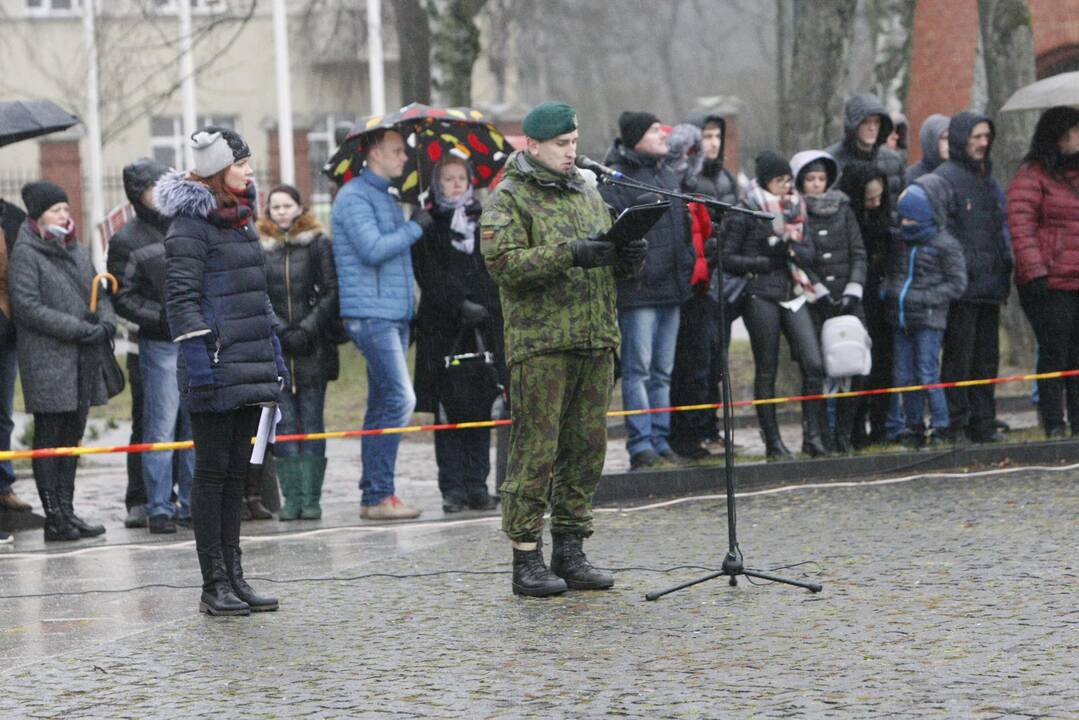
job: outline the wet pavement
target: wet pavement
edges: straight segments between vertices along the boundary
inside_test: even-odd
[[[540,600],[515,598],[509,591],[508,550],[493,517],[424,521],[396,526],[325,528],[248,538],[244,548],[248,575],[275,579],[253,583],[281,596],[281,611],[244,618],[209,618],[196,613],[197,590],[155,586],[123,593],[3,599],[0,648],[6,667],[0,717],[430,717],[854,717],[1076,717],[1079,712],[1079,605],[1075,547],[1079,546],[1079,487],[1073,469],[941,476],[866,485],[769,490],[744,497],[739,503],[740,539],[748,567],[767,569],[810,562],[777,572],[824,583],[819,595],[790,587],[713,581],[649,603],[642,594],[702,574],[703,569],[658,570],[686,564],[715,566],[727,544],[722,500],[694,500],[599,513],[596,536],[586,545],[597,564],[620,569],[615,590]],[[194,586],[198,581],[193,549],[178,535],[170,544],[111,546],[77,543],[47,554],[20,549],[0,555],[0,595],[127,589],[143,585]],[[415,478],[416,497],[431,479]]]

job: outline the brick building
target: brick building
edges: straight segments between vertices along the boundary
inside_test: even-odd
[[[978,0],[919,0],[915,14],[910,86],[905,110],[911,131],[910,162],[915,162],[922,156],[916,133],[926,117],[937,112],[950,115],[968,108],[971,104],[979,30]],[[1055,74],[1079,69],[1079,0],[1028,0],[1031,11],[1037,74],[1039,79]]]

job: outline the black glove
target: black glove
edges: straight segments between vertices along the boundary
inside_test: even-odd
[[[479,325],[490,318],[490,314],[484,306],[469,300],[464,300],[460,307],[460,316],[462,324],[466,327],[474,327]]]
[[[622,246],[621,250],[618,254],[619,259],[632,265],[635,265],[644,261],[647,255],[648,245],[646,238],[638,238]]]
[[[434,220],[429,211],[424,208],[420,207],[412,215],[410,219],[418,225],[425,233],[433,226]]]
[[[714,263],[716,259],[718,247],[718,240],[715,236],[711,236],[704,242],[704,255],[706,260],[710,263]]]
[[[295,356],[301,356],[311,354],[314,349],[306,331],[297,326],[292,326],[283,331],[280,335],[280,341],[282,349],[285,353]]]
[[[838,308],[841,314],[859,314],[861,303],[860,299],[852,295],[844,294],[838,302]]]
[[[1028,293],[1033,299],[1042,300],[1048,299],[1050,295],[1050,290],[1047,276],[1042,276],[1029,281],[1026,287]]]
[[[592,268],[613,265],[617,259],[617,254],[613,243],[597,238],[602,236],[593,236],[587,239],[572,241],[568,243],[572,253],[574,266],[584,268]]]
[[[101,323],[101,319],[99,314],[95,311],[88,310],[84,312],[83,319],[87,322],[97,325]]]
[[[91,331],[87,332],[80,340],[81,344],[91,345],[103,342],[108,338],[108,333],[105,326],[96,323]]]

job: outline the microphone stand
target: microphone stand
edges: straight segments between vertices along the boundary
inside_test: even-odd
[[[726,486],[726,501],[728,521],[728,550],[719,571],[663,590],[651,592],[645,595],[646,600],[653,601],[665,595],[720,577],[729,577],[729,586],[737,586],[737,576],[760,579],[808,589],[813,593],[821,592],[822,588],[820,584],[784,578],[746,568],[737,539],[733,438],[733,412],[731,404],[732,395],[726,337],[727,329],[726,323],[721,258],[721,249],[717,243],[715,259],[718,285],[719,311],[719,370],[722,393],[722,422],[724,441],[724,474]],[[772,214],[752,210],[721,202],[705,195],[677,192],[655,187],[623,177],[615,177],[609,174],[597,173],[598,180],[602,183],[630,188],[688,202],[696,202],[715,209],[721,213],[736,212],[752,216],[757,220],[773,220]]]

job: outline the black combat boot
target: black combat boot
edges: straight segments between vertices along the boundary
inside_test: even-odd
[[[563,579],[570,590],[600,590],[612,588],[614,584],[614,575],[598,570],[591,565],[582,549],[583,540],[579,535],[558,533],[553,535],[553,547],[551,565],[552,572]]]
[[[220,551],[216,552],[197,551],[203,580],[203,588],[199,604],[199,612],[211,615],[233,616],[238,615],[250,615],[251,607],[235,595],[232,589],[224,561]]]
[[[802,453],[814,457],[826,457],[829,453],[822,440],[824,427],[826,423],[826,407],[823,401],[804,401],[802,405],[802,417],[803,436]]]
[[[792,453],[785,445],[780,434],[774,405],[757,405],[757,412],[762,440],[764,441],[767,461],[792,459]]]
[[[106,528],[101,524],[90,524],[75,515],[73,508],[73,501],[75,478],[77,466],[77,458],[73,457],[61,458],[61,469],[59,481],[59,498],[62,509],[70,524],[77,529],[81,537],[95,537],[106,533]]]
[[[513,571],[512,588],[514,594],[535,597],[542,597],[560,594],[567,590],[567,583],[550,571],[545,564],[539,545],[535,549],[527,550],[513,549]]]
[[[241,561],[242,552],[238,546],[234,547],[225,546],[224,551],[225,564],[231,588],[234,595],[249,606],[251,612],[266,612],[279,610],[279,602],[277,598],[258,595],[252,587],[244,579]]]

